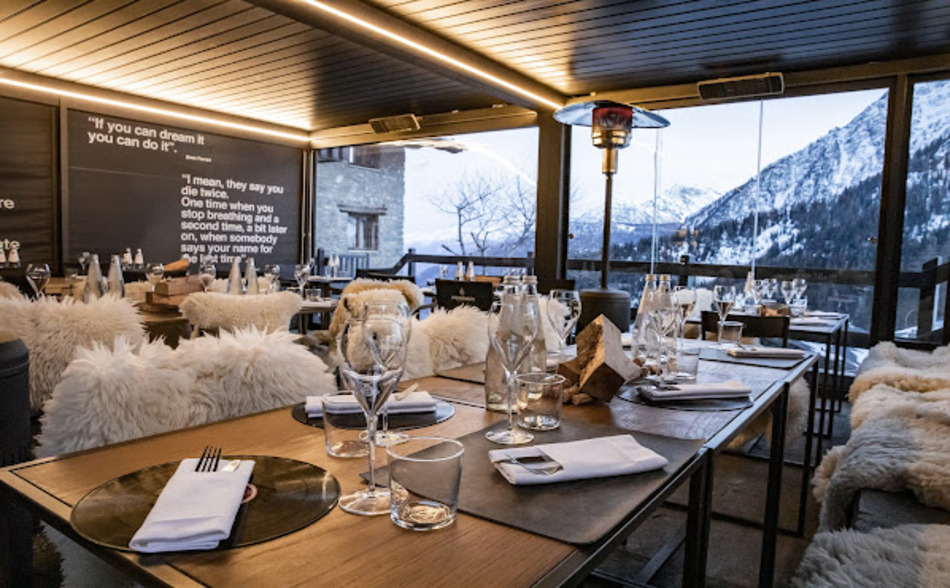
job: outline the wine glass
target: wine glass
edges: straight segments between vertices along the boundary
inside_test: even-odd
[[[508,415],[507,428],[503,430],[493,430],[486,433],[486,438],[493,442],[508,445],[518,445],[528,443],[534,439],[533,435],[517,427],[514,416],[516,400],[514,374],[527,357],[538,332],[537,306],[525,303],[521,294],[503,294],[500,300],[493,303],[488,315],[488,333],[491,344],[500,358],[505,376],[505,382],[508,393]]]
[[[204,292],[207,292],[216,279],[217,272],[216,265],[211,262],[205,262],[199,266],[199,278]]]
[[[556,358],[559,364],[566,346],[567,339],[579,319],[581,312],[581,303],[578,290],[552,289],[549,294],[549,300],[546,307],[547,317],[554,329],[559,345]]]
[[[372,300],[364,304],[363,313],[363,318],[370,317],[386,317],[399,322],[405,335],[407,346],[411,335],[411,316],[408,305],[404,302]],[[407,434],[389,431],[388,422],[388,402],[382,406],[382,423],[381,430],[377,434],[376,443],[382,447],[408,438]],[[371,340],[370,348],[377,363],[385,365],[389,360],[381,355],[381,351],[375,343]],[[393,392],[402,376],[401,371],[398,377],[392,382]]]
[[[697,294],[694,289],[690,289],[684,286],[677,286],[673,294],[675,303],[678,307],[679,311],[679,316],[680,336],[685,339],[686,323],[693,311],[697,301]]]
[[[339,342],[339,349],[343,360],[340,370],[343,379],[359,403],[366,417],[369,470],[369,483],[365,489],[342,495],[339,500],[340,507],[347,512],[360,515],[379,515],[389,513],[390,492],[386,489],[376,488],[375,463],[377,419],[379,409],[384,405],[404,369],[407,350],[407,338],[399,321],[385,316],[366,316],[361,319],[351,319],[347,321]]]
[[[35,293],[36,297],[43,295],[46,286],[50,278],[50,270],[48,264],[44,263],[28,264],[25,275],[28,282]]]
[[[768,299],[774,301],[775,295],[779,288],[779,283],[777,279],[773,278],[765,280],[766,286],[766,293]]]
[[[280,267],[276,264],[266,264],[264,270],[264,274],[269,280],[269,290],[272,292],[280,292]]]
[[[786,305],[790,305],[795,292],[793,282],[788,280],[781,281],[781,291],[784,299],[786,303]]]
[[[85,275],[87,266],[91,258],[91,253],[88,251],[83,251],[78,257],[78,261],[81,267],[81,272]]]
[[[297,282],[300,289],[301,296],[304,296],[304,287],[309,280],[310,272],[310,266],[307,264],[296,264],[294,270],[294,277]]]
[[[157,284],[161,282],[164,276],[164,269],[162,263],[148,263],[145,268],[145,275],[152,288],[153,293]]]
[[[807,284],[806,279],[802,278],[796,278],[792,280],[792,286],[793,284],[795,298],[802,298],[807,288]]]
[[[721,332],[722,325],[729,313],[735,303],[736,297],[736,290],[734,286],[715,285],[713,293],[713,299],[718,313],[719,321],[719,329]]]

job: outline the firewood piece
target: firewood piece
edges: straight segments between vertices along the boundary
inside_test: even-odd
[[[163,296],[173,296],[201,291],[203,289],[200,280],[200,276],[193,275],[179,278],[172,278],[158,283],[155,287],[155,292]]]
[[[620,330],[602,314],[588,325],[577,337],[578,360],[583,362],[580,378],[580,391],[593,397],[609,402],[626,381],[633,379],[639,375],[639,369],[625,354],[622,347]]]
[[[567,381],[567,386],[575,386],[579,383],[581,375],[582,367],[578,358],[575,358],[565,362],[560,363],[558,366],[558,374],[562,375]]]

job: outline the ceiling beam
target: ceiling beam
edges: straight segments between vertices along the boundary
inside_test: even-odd
[[[435,34],[357,0],[247,0],[255,5],[386,54],[438,73],[506,102],[542,111],[554,111],[565,103],[566,96],[535,80]]]

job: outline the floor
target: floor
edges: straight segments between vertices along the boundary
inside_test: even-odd
[[[674,495],[668,506],[662,507],[619,548],[606,559],[583,585],[587,588],[614,588],[620,586],[679,586],[682,578],[683,550],[681,545],[651,579],[640,577],[642,568],[667,541],[685,529],[686,514],[682,507],[686,502],[685,490]],[[712,588],[736,588],[758,586],[761,533],[758,529],[713,518],[710,534],[706,585]],[[713,497],[714,511],[761,521],[765,500],[767,462],[741,456],[721,455],[717,458]],[[810,493],[804,538],[781,533],[778,541],[775,574],[775,586],[784,586],[796,568],[817,525],[818,508]],[[799,467],[787,465],[784,470],[779,526],[792,530],[797,520],[801,471]],[[833,445],[844,444],[850,434],[849,422],[850,406],[845,404],[835,417]],[[787,446],[787,455],[790,460],[799,461],[804,453],[804,438]],[[767,447],[761,439],[749,452],[762,456],[767,454]]]

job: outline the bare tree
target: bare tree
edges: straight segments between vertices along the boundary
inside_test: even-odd
[[[442,247],[452,255],[467,256],[466,245],[469,240],[479,255],[484,256],[490,245],[490,240],[493,234],[500,230],[500,220],[503,210],[500,204],[500,184],[488,175],[465,175],[460,178],[457,183],[430,200],[436,208],[455,217],[457,250],[444,243]]]

